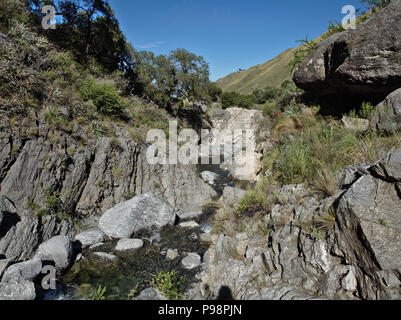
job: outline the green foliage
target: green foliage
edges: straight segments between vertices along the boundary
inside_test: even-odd
[[[346,31],[343,27],[342,24],[336,21],[335,22],[329,21],[329,24],[328,31],[322,35],[322,38],[325,39],[337,33],[341,32]]]
[[[280,107],[279,109],[276,102],[272,100],[269,100],[265,102],[263,108],[263,112],[265,116],[268,116],[272,118],[279,116],[280,112]]]
[[[353,118],[359,118],[366,119],[370,119],[375,109],[375,106],[374,106],[368,102],[363,102],[361,106],[358,111],[356,109],[352,109],[347,116]]]
[[[202,57],[189,52],[184,49],[178,49],[172,52],[167,56],[163,55],[155,56],[153,53],[144,51],[135,51],[131,45],[130,52],[133,58],[133,68],[135,68],[135,82],[133,92],[139,95],[146,96],[165,109],[170,109],[175,104],[182,104],[186,101],[191,101],[193,102],[209,98],[215,101],[220,94],[220,90],[209,81],[209,67]]]
[[[375,106],[374,106],[368,102],[364,102],[361,107],[360,111],[359,112],[360,117],[366,119],[370,119],[370,118],[373,113],[375,109]]]
[[[310,55],[313,50],[318,44],[319,43],[313,40],[309,40],[307,36],[304,40],[297,40],[296,42],[303,44],[298,48],[295,50],[294,54],[294,58],[290,61],[288,65],[290,69],[292,72],[296,70],[301,63]]]
[[[121,115],[124,110],[124,104],[122,99],[116,89],[112,85],[108,84],[98,84],[91,80],[86,79],[82,84],[80,91],[81,96],[84,101],[92,100],[97,109],[97,111],[103,114],[108,115]]]
[[[52,190],[53,189],[49,189],[44,192],[45,199],[44,206],[44,207],[39,206],[39,205],[31,201],[28,202],[28,208],[32,210],[34,210],[35,214],[39,216],[43,216],[52,215],[61,218],[63,218],[66,212],[65,212],[62,201],[61,201],[59,193]]]
[[[176,270],[170,271],[162,271],[157,275],[153,276],[151,283],[151,286],[157,289],[161,292],[165,294],[169,300],[177,300],[184,299],[184,296],[182,292],[182,286],[186,279],[185,277],[180,277]]]
[[[224,92],[221,97],[222,105],[224,109],[231,107],[239,107],[248,109],[252,107],[255,101],[254,102],[254,97],[251,95],[241,95],[240,93],[236,92]]]
[[[102,287],[102,285],[99,285],[97,290],[96,291],[89,294],[88,297],[89,300],[97,301],[98,300],[103,301],[101,300],[106,300],[105,294],[107,289],[106,286]]]
[[[238,203],[237,207],[237,211],[238,215],[243,215],[249,213],[253,213],[259,211],[267,211],[271,210],[272,206],[272,199],[267,196],[269,189],[270,182],[266,179],[264,179],[259,182],[253,187],[248,190],[245,195]]]
[[[384,7],[391,3],[391,0],[361,0],[360,2],[367,7],[370,11],[383,8]]]

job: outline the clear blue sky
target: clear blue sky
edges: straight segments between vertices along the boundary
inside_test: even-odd
[[[203,56],[210,66],[211,80],[214,81],[240,68],[246,69],[254,65],[264,63],[288,48],[297,46],[295,40],[304,39],[307,34],[311,39],[319,36],[327,29],[329,20],[336,20],[340,22],[344,16],[341,12],[343,5],[354,5],[356,9],[363,8],[359,0],[280,0],[274,1],[264,0],[124,0],[109,0],[114,10],[127,39],[138,50],[145,50],[152,51],[156,54],[166,54],[177,48],[184,48],[198,55]]]

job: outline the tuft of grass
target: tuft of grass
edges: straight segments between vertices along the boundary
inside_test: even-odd
[[[93,292],[88,295],[88,299],[91,300],[95,301],[96,300],[106,300],[105,294],[106,292],[106,286],[99,285],[96,291]]]
[[[182,292],[183,290],[182,286],[186,280],[185,276],[183,277],[179,276],[176,270],[170,271],[162,271],[158,274],[153,276],[151,283],[152,287],[156,288],[161,292],[165,294],[169,300],[183,300],[185,297]]]
[[[238,202],[237,206],[236,211],[239,216],[246,214],[251,214],[260,211],[267,212],[271,210],[277,199],[276,195],[269,193],[269,187],[271,183],[268,179],[261,179],[253,188],[248,189],[244,197]]]
[[[324,232],[328,232],[334,229],[334,227],[336,220],[336,212],[334,208],[330,207],[328,211],[322,214],[317,218],[315,219],[314,223],[317,229]]]
[[[328,168],[321,165],[321,168],[317,170],[316,174],[313,181],[309,182],[309,186],[311,191],[324,197],[334,196],[338,188],[338,182],[333,171]]]

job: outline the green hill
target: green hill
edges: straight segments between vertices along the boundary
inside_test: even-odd
[[[290,80],[292,78],[292,74],[288,67],[288,63],[292,60],[295,48],[291,48],[283,52],[271,60],[261,65],[254,66],[247,70],[238,72],[232,73],[227,76],[216,81],[216,84],[224,91],[237,91],[243,94],[250,94],[256,89],[264,89],[268,86],[279,87],[282,82],[286,80]]]

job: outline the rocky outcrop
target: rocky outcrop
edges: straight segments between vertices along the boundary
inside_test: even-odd
[[[383,100],[387,95],[401,87],[401,1],[392,1],[392,3],[359,25],[356,29],[336,34],[323,41],[299,67],[295,73],[293,79],[297,86],[316,97],[320,97],[323,106],[330,103],[330,98],[340,106],[343,101],[347,108],[354,108],[353,103],[365,101],[370,101],[376,104]]]
[[[393,134],[401,129],[401,89],[398,89],[385,98],[376,108],[372,116],[370,124],[372,129],[375,130],[382,131],[388,134]]]
[[[50,216],[38,217],[28,211],[16,208],[15,204],[0,194],[0,211],[3,218],[0,223],[0,254],[15,262],[27,260],[31,258],[40,244],[56,235],[71,235],[73,232],[73,226],[72,222],[68,220],[60,221],[54,216]]]
[[[401,195],[399,185],[401,178],[401,151],[391,153],[377,163],[367,166],[347,167],[341,174],[340,180],[345,182],[335,195],[321,200],[302,185],[278,187],[271,191],[278,195],[276,203],[269,214],[252,218],[242,218],[247,226],[246,233],[237,233],[233,234],[221,233],[216,238],[212,238],[213,244],[205,255],[204,259],[201,290],[203,297],[216,298],[224,288],[229,290],[233,298],[238,299],[401,299],[401,293],[401,240],[400,236],[401,224]]]
[[[212,125],[213,130],[209,134],[201,143],[211,149],[216,148],[220,151],[221,158],[225,160],[220,166],[221,169],[228,170],[233,178],[240,180],[246,180],[255,181],[260,170],[260,160],[262,155],[257,152],[257,139],[261,128],[260,124],[263,118],[262,112],[258,110],[250,110],[239,108],[230,108],[225,110],[219,109],[212,109],[208,112]],[[269,130],[263,128],[265,137],[270,135]],[[230,161],[229,155],[235,155],[234,161]],[[252,134],[248,135],[246,133],[247,130],[252,130]],[[251,152],[248,153],[244,150],[248,147]],[[224,147],[228,142],[229,150]]]
[[[176,213],[174,208],[164,199],[157,197],[150,193],[146,193],[146,194],[135,197],[128,201],[119,204],[105,212],[99,220],[99,228],[109,237],[122,239],[123,238],[129,238],[133,235],[141,231],[149,231],[153,227],[161,228],[167,225],[174,225],[176,218]]]
[[[195,166],[177,165],[149,165],[146,156],[147,145],[135,143],[124,130],[116,127],[118,138],[101,138],[97,140],[89,138],[82,133],[73,135],[49,131],[44,123],[40,122],[38,126],[30,129],[40,133],[40,136],[26,137],[26,133],[7,129],[9,124],[3,124],[3,131],[0,137],[0,193],[20,206],[34,206],[40,208],[46,208],[46,198],[49,193],[60,200],[60,209],[67,213],[86,216],[102,213],[116,204],[129,199],[136,195],[149,192],[165,198],[174,206],[192,210],[212,200],[217,194],[210,186],[204,184],[198,175]]]

